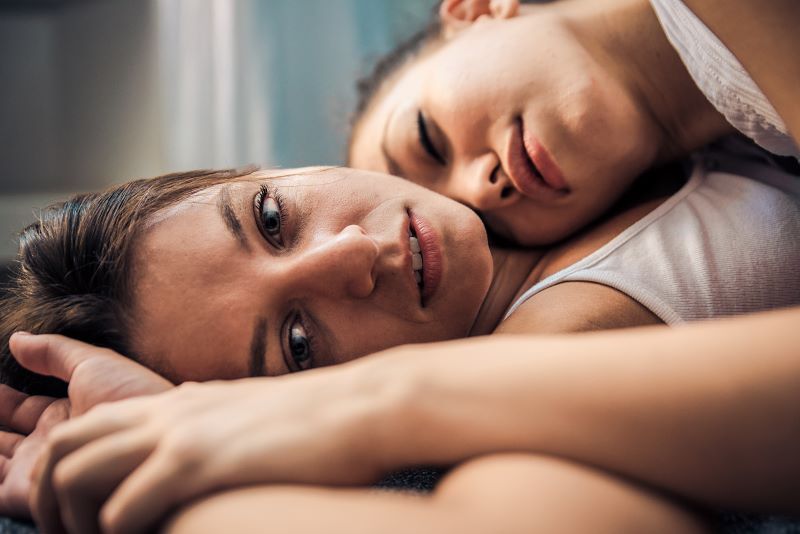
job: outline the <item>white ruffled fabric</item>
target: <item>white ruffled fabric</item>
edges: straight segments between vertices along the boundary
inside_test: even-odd
[[[776,111],[737,59],[706,25],[680,0],[650,0],[658,18],[671,44],[675,48],[696,84],[710,102],[738,130],[772,153],[800,159],[800,149]]]

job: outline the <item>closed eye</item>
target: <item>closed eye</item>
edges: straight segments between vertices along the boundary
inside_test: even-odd
[[[417,114],[417,126],[419,142],[424,149],[435,161],[441,165],[446,165],[445,159],[436,148],[430,138],[426,122],[420,109]]]

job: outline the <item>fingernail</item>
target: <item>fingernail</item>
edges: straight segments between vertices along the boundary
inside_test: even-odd
[[[17,331],[12,335],[19,336],[32,336],[33,334],[29,333],[31,332],[23,331]]]

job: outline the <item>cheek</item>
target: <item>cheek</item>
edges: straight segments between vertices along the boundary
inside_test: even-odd
[[[623,89],[606,74],[595,69],[563,92],[560,103],[567,131],[578,132],[581,143],[574,147],[591,168],[586,170],[602,171],[607,168],[617,173],[621,170],[626,170],[628,174],[638,174],[645,160],[650,157],[655,147],[653,130],[641,109]]]
[[[334,348],[330,354],[323,358],[325,365],[335,365],[366,356],[390,348],[406,344],[433,342],[464,336],[469,325],[465,328],[460,323],[464,323],[464,316],[449,314],[425,324],[417,324],[384,315],[376,308],[345,309],[341,306],[338,306],[336,315],[325,314],[330,318],[326,325],[334,337]]]

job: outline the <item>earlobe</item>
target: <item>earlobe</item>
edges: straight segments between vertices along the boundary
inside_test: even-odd
[[[445,37],[450,37],[462,29],[466,28],[483,17],[498,19],[513,18],[517,13],[519,5],[519,0],[443,0],[440,6],[439,13]]]

